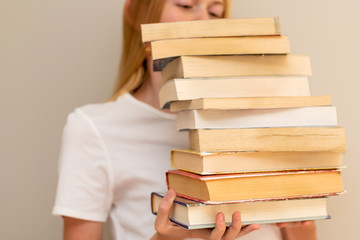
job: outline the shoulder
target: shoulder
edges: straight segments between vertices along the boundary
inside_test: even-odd
[[[88,104],[77,108],[67,116],[66,126],[79,127],[81,128],[87,125],[93,127],[98,124],[105,121],[110,120],[116,117],[120,117],[124,114],[120,114],[127,110],[129,104],[127,100],[127,96],[123,94],[118,100],[109,102]]]
[[[112,103],[97,104],[91,104],[79,107],[69,114],[63,130],[60,157],[60,162],[64,166],[76,166],[80,169],[86,166],[90,167],[92,162],[99,164],[108,164],[108,149],[105,143],[101,125],[99,125],[99,119],[108,114],[109,108]]]
[[[120,105],[115,102],[106,102],[104,103],[88,104],[77,108],[71,113],[70,113],[68,117],[68,121],[75,120],[87,120],[94,119],[103,118],[110,115],[120,107],[121,109],[121,105]]]
[[[110,114],[113,103],[109,102],[110,103],[90,104],[86,105],[76,108],[72,112],[68,114],[65,125],[63,131],[63,143],[67,143],[67,142],[84,144],[99,138],[99,126],[105,119],[110,118]]]
[[[141,115],[143,111],[130,95],[131,94],[124,94],[114,101],[105,102],[105,103],[88,104],[75,109],[75,111],[70,114],[67,121],[71,120],[76,121],[75,119],[82,121],[86,120],[95,124],[101,124],[99,125],[108,124],[115,122],[120,122],[127,121],[130,119],[138,117],[139,113]]]

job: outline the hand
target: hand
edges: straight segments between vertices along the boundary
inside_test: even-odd
[[[314,224],[313,221],[300,221],[296,222],[284,222],[275,224],[280,228],[289,227],[306,227],[311,225]]]
[[[187,230],[178,226],[174,224],[169,221],[169,217],[172,205],[176,195],[175,191],[170,189],[160,203],[155,225],[156,234],[150,239],[155,240],[180,240],[188,238],[201,238],[207,240],[230,240],[235,239],[250,233],[255,230],[259,229],[260,226],[258,224],[254,224],[242,227],[241,220],[241,216],[240,212],[235,212],[232,217],[232,222],[231,226],[227,228],[225,224],[225,218],[223,213],[218,213],[216,216],[216,225],[214,229]]]
[[[288,222],[276,223],[276,224],[279,228],[283,228],[288,227],[288,228],[295,227],[310,227],[314,225],[315,224],[314,221],[300,221],[298,222]]]
[[[282,236],[284,240],[304,240],[302,239],[311,240],[315,240],[317,239],[315,222],[313,221],[298,221],[300,222],[279,223],[277,224],[281,229]]]

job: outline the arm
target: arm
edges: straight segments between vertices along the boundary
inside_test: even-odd
[[[316,227],[314,222],[312,221],[307,221],[305,222],[300,223],[302,224],[293,225],[293,226],[290,224],[283,227],[281,229],[282,236],[283,240],[317,240],[316,233]]]
[[[56,198],[53,213],[58,216],[63,216],[63,239],[68,240],[80,240],[84,239],[95,240],[100,240],[102,236],[103,222],[105,221],[112,203],[112,193],[110,189],[109,174],[106,154],[101,143],[101,140],[96,133],[96,128],[91,127],[92,122],[87,120],[87,116],[80,108],[69,115],[63,134],[63,139],[59,162],[59,177]],[[64,217],[69,214],[73,217]],[[83,217],[87,218],[92,220],[84,220]]]
[[[101,240],[102,238],[102,233],[103,223],[101,222],[97,222],[84,220],[68,217],[63,217],[64,221],[64,235],[63,239],[66,240]]]

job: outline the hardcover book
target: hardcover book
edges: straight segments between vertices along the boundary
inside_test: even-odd
[[[251,172],[302,170],[329,169],[334,169],[342,167],[342,153],[338,152],[315,151],[311,152],[228,152],[199,152],[188,149],[173,149],[171,152],[171,164],[172,168],[193,172],[201,175],[224,174],[228,173]]]
[[[219,212],[224,212],[225,220],[227,226],[231,225],[232,219],[232,215],[236,210],[241,212],[242,225],[246,225],[254,223],[262,224],[269,223],[287,222],[325,219],[329,218],[326,206],[326,198],[322,197],[318,198],[302,198],[290,200],[284,199],[275,199],[271,201],[245,201],[229,204],[204,204],[184,198],[177,197],[174,202],[170,216],[170,220],[176,224],[187,229],[192,229],[211,228],[215,227],[216,214]],[[156,215],[159,207],[160,202],[165,195],[162,193],[151,193],[151,201],[152,213]]]
[[[220,175],[212,175],[204,176],[179,170],[169,170],[166,174],[168,188],[175,190],[178,196],[201,202],[210,204],[223,203],[229,203],[244,200],[266,200],[270,200],[276,198],[295,198],[307,196],[319,196],[336,194],[344,191],[341,177],[340,170],[293,171],[254,173],[224,174]]]

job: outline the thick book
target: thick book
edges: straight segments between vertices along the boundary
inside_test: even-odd
[[[162,71],[162,79],[165,81],[176,78],[196,78],[219,77],[250,76],[287,76],[291,75],[298,76],[311,76],[311,66],[309,56],[305,55],[228,55],[224,56],[182,56],[178,57],[166,65]]]
[[[281,34],[279,19],[278,17],[271,17],[267,18],[253,18],[231,19],[222,19],[206,20],[188,21],[145,24],[141,25],[142,41],[144,42],[148,42],[166,39],[194,38],[209,37],[220,37],[243,36],[277,35]]]
[[[191,56],[216,55],[253,54],[290,54],[290,46],[288,36],[254,36],[252,37],[230,37],[208,38],[173,39],[156,41],[146,44],[146,50],[151,56],[153,60],[170,58],[175,57],[188,55]]]
[[[284,127],[335,126],[337,125],[337,121],[336,106],[323,106],[321,107],[286,108],[270,109],[258,109],[236,110],[188,110],[177,113],[176,118],[176,122],[177,130],[200,129],[225,129],[248,128]]]
[[[171,167],[173,168],[187,171],[202,175],[223,174],[231,173],[256,172],[284,171],[295,170],[307,170],[332,169],[341,168],[343,164],[342,153],[340,152],[319,151],[305,152],[200,152],[187,149],[173,149],[171,152]]]
[[[345,152],[346,148],[345,129],[342,127],[284,127],[280,128],[260,128],[238,129],[198,129],[189,131],[190,148],[196,151],[207,152],[230,151],[326,151]]]
[[[177,112],[187,110],[221,110],[244,109],[261,109],[284,108],[304,107],[317,106],[328,106],[332,105],[331,97],[329,94],[324,96],[305,96],[283,97],[250,97],[228,98],[204,98],[189,100],[185,100],[173,102],[170,103],[170,112]]]
[[[242,225],[248,225],[254,223],[260,224],[286,222],[313,220],[328,219],[329,217],[327,212],[326,201],[326,197],[312,198],[302,198],[289,200],[285,199],[275,199],[271,201],[245,201],[229,204],[204,204],[180,197],[176,197],[170,214],[170,221],[186,229],[194,229],[211,228],[215,227],[216,214],[220,212],[224,213],[226,225],[231,225],[232,219],[232,214],[237,211],[241,212]],[[160,202],[164,196],[164,193],[159,193],[153,192],[151,195],[151,203],[152,213],[156,215],[158,211]]]
[[[224,174],[218,175],[210,175],[204,176],[180,170],[169,170],[166,174],[167,184],[169,189],[174,189],[178,195],[190,199],[210,204],[213,203],[229,203],[244,200],[254,199],[293,198],[308,196],[318,196],[329,195],[344,192],[340,170],[326,170],[304,171],[290,171],[255,173]]]
[[[247,77],[232,77],[228,78],[224,77],[214,78],[173,79],[165,82],[161,88],[159,94],[159,99],[161,107],[168,108],[170,102],[206,98],[227,98],[260,97],[277,97],[300,96],[310,96],[309,79],[305,76],[249,76]]]

